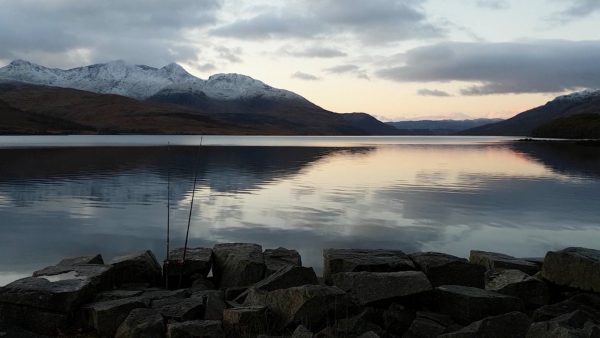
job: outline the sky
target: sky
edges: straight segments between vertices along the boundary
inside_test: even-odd
[[[338,112],[367,112],[383,120],[499,117],[504,118],[544,103],[560,94],[589,88],[600,88],[600,0],[590,0],[251,0],[127,0],[0,0],[0,65],[15,59],[23,59],[49,67],[70,68],[121,59],[131,63],[160,67],[172,62],[178,62],[191,73],[202,78],[218,73],[242,73],[276,87],[294,91],[326,109]]]

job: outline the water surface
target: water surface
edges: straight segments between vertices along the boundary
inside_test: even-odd
[[[0,137],[0,285],[30,274],[33,270],[55,263],[63,257],[101,252],[106,258],[135,250],[152,249],[161,260],[165,254],[167,178],[170,174],[172,246],[182,245],[192,192],[194,169],[198,174],[190,236],[191,246],[210,246],[219,242],[256,242],[269,249],[280,246],[299,249],[305,264],[321,270],[321,249],[328,247],[366,248],[393,248],[407,251],[434,250],[467,257],[470,249],[499,251],[518,256],[539,256],[550,250],[570,246],[583,246],[600,249],[600,152],[597,147],[509,142],[508,138],[459,137],[204,137],[199,148],[200,138],[187,136],[56,136],[52,137]]]

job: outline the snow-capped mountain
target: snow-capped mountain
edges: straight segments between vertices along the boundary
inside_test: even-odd
[[[577,102],[595,98],[600,96],[600,90],[594,89],[587,89],[585,90],[568,94],[556,97],[553,101],[575,101]]]
[[[207,97],[219,100],[233,100],[259,97],[268,99],[293,100],[306,100],[301,96],[286,90],[274,88],[250,77],[238,74],[219,74],[211,76],[208,80],[198,78],[190,74],[178,64],[172,63],[161,68],[129,64],[121,60],[65,70],[45,67],[21,60],[16,60],[4,67],[0,68],[0,80],[10,80],[35,84],[77,89],[105,94],[116,94],[142,100],[152,96],[160,91],[175,93],[204,93]]]

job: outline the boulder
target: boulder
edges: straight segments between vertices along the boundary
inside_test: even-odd
[[[226,289],[225,290],[225,299],[233,301],[233,300],[238,299],[241,295],[245,295],[241,298],[244,298],[247,290],[248,290],[248,287],[231,287]]]
[[[562,315],[546,321],[536,322],[531,325],[527,333],[527,338],[565,337],[590,337],[595,338],[600,337],[600,318],[592,316],[585,311],[575,310],[575,311],[568,313]]]
[[[222,290],[204,290],[202,291],[193,291],[190,297],[193,298],[198,298],[202,299],[205,306],[204,314],[203,319],[208,320],[222,320],[223,314],[223,310],[225,309],[225,305],[224,294]]]
[[[168,298],[152,301],[152,308],[157,310],[168,320],[181,322],[202,319],[204,311],[204,306],[203,299],[199,298],[185,298],[181,299],[175,298]]]
[[[84,321],[89,328],[95,329],[98,334],[102,336],[113,336],[121,324],[127,317],[132,310],[138,308],[144,308],[148,306],[148,302],[138,298],[127,298],[115,300],[91,303],[83,306],[81,309]]]
[[[225,309],[223,312],[223,326],[227,335],[232,337],[253,336],[264,333],[267,328],[267,312],[265,306],[257,305],[253,306]]]
[[[304,326],[299,324],[293,332],[291,338],[313,338],[313,333]]]
[[[445,332],[454,330],[456,325],[449,316],[435,313],[421,311],[417,312],[416,317],[409,327],[405,334],[401,337],[408,338],[422,338],[437,337]]]
[[[535,263],[500,253],[472,250],[470,253],[469,261],[474,264],[480,264],[488,270],[493,270],[514,269],[522,271],[532,276],[540,270],[539,265]]]
[[[386,331],[390,333],[398,336],[402,336],[408,329],[415,318],[415,312],[406,308],[400,304],[392,303],[388,309],[384,311],[382,315],[383,323],[383,327]]]
[[[560,302],[541,307],[534,311],[532,317],[534,322],[545,321],[576,311],[581,311],[588,314],[591,317],[600,319],[600,295],[588,294],[578,294]]]
[[[302,266],[301,256],[297,251],[280,247],[275,249],[266,249],[263,254],[266,267],[265,276],[268,276],[281,269],[282,268],[290,265],[295,266]]]
[[[560,251],[551,251],[546,254],[543,265],[542,274],[544,278],[556,284],[580,289],[588,291],[600,292],[600,250],[596,250],[584,248],[571,247]]]
[[[191,286],[194,277],[206,277],[210,271],[212,266],[212,248],[187,248],[184,263],[183,258],[184,248],[179,248],[169,251],[169,259],[163,264],[163,274],[167,277],[167,282],[170,288],[177,287],[179,288]]]
[[[115,280],[118,286],[119,285],[130,283],[149,283],[152,285],[160,285],[162,282],[162,270],[153,253],[149,250],[145,251],[112,258],[111,263],[115,276]]]
[[[240,243],[229,243],[225,244],[218,244],[213,248],[214,260],[213,274],[215,278],[217,285],[221,288],[248,286],[253,284],[263,279],[266,267],[262,252],[262,247],[256,244]]]
[[[515,311],[524,311],[524,306],[523,301],[516,297],[504,295],[496,292],[470,287],[450,285],[444,285],[436,288],[433,293],[430,305],[437,311],[450,316],[460,324],[466,325],[489,316],[497,315]]]
[[[220,321],[212,320],[193,320],[195,321],[190,321],[168,324],[167,329],[167,338],[194,338],[198,337],[207,338],[222,338],[226,336],[222,328],[222,324]]]
[[[531,308],[536,308],[548,304],[550,299],[550,293],[548,285],[541,280],[531,276],[519,270],[508,269],[496,272],[493,274],[486,284],[486,289],[522,299],[526,307]]]
[[[159,289],[144,289],[142,294],[139,296],[142,298],[151,301],[155,301],[165,299],[178,299],[187,298],[189,295],[189,291],[186,289],[171,290]]]
[[[133,309],[118,328],[114,338],[163,338],[166,329],[163,317],[160,313],[153,309],[140,308],[136,309]]]
[[[358,338],[380,338],[380,335],[379,335],[373,331],[368,331],[359,336]]]
[[[43,269],[34,272],[33,277],[44,275],[52,275],[56,274],[56,269],[62,269],[65,267],[80,265],[94,264],[97,265],[104,265],[103,257],[98,253],[97,255],[83,256],[71,258],[62,259],[59,263],[54,266],[47,267]]]
[[[75,322],[75,310],[85,303],[93,301],[97,293],[112,287],[113,282],[110,266],[100,265],[81,265],[79,266],[64,266],[53,270],[51,275],[41,275],[37,277],[28,277],[13,282],[0,289],[0,323],[5,322],[10,323],[40,334],[56,335],[60,331],[64,331]]]
[[[116,289],[118,290],[113,290],[102,292],[97,295],[95,299],[96,302],[115,300],[140,296],[144,292],[140,290],[126,290]]]
[[[323,275],[326,282],[330,284],[330,277],[334,274],[342,272],[358,272],[362,271],[379,272],[393,272],[411,270],[417,270],[411,259],[403,252],[399,250],[354,249],[324,249],[323,254],[324,260]]]
[[[265,305],[275,318],[276,325],[280,328],[292,328],[299,324],[308,325],[309,329],[317,327],[328,320],[334,319],[338,316],[345,315],[354,311],[353,304],[350,303],[346,296],[345,292],[336,287],[323,286],[317,285],[306,285],[295,287],[270,291],[260,291],[252,288],[245,300],[245,305]]]
[[[374,322],[373,309],[366,309],[357,315],[345,318],[339,319],[334,326],[338,336],[343,337],[358,336],[371,331],[380,335],[383,333],[383,329],[378,325]]]
[[[473,323],[457,331],[438,336],[438,338],[491,338],[498,337],[525,338],[527,334],[531,321],[527,315],[521,312],[511,312],[501,315],[488,317]]]
[[[397,298],[409,296],[431,290],[432,286],[423,272],[419,271],[379,272],[364,272],[355,272],[337,273],[331,276],[333,285],[338,287],[342,290],[347,292],[361,305],[365,305],[376,302],[385,301],[391,301]]]
[[[309,267],[305,267],[290,265],[284,267],[253,285],[253,287],[260,290],[269,291],[310,284],[318,285],[318,279],[313,269]]]
[[[196,278],[192,281],[191,288],[195,289],[196,290],[215,290],[216,288],[212,280],[204,277],[200,277]]]
[[[433,252],[417,252],[409,255],[419,269],[425,273],[433,286],[450,285],[459,285],[483,288],[485,277],[485,268],[479,265],[469,263],[466,259],[441,253]]]

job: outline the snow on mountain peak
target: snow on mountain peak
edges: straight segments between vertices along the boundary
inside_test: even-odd
[[[171,63],[161,68],[130,64],[122,60],[116,60],[101,64],[97,64],[65,70],[47,68],[22,60],[16,60],[4,67],[0,68],[0,79],[10,80],[61,87],[72,88],[100,93],[116,94],[139,99],[146,99],[162,90],[194,92],[204,92],[208,97],[225,100],[243,99],[257,97],[276,99],[304,99],[300,96],[286,90],[276,89],[250,77],[239,74],[217,74],[212,76],[207,80],[203,80],[192,75],[177,63]]]
[[[571,93],[569,94],[556,97],[553,101],[580,101],[596,97],[600,97],[600,90],[596,89],[587,89],[582,91]]]

